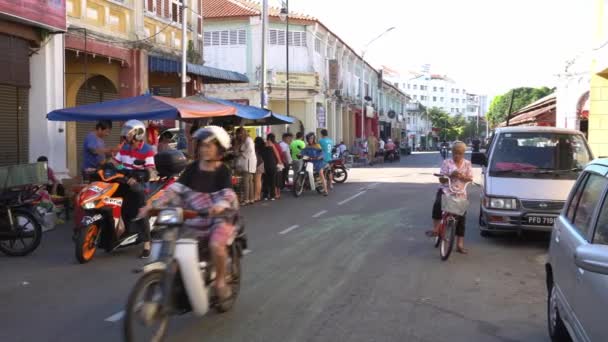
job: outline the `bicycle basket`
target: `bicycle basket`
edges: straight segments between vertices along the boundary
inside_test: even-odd
[[[442,199],[441,203],[442,207],[442,211],[450,213],[456,215],[460,216],[464,215],[468,207],[469,203],[468,199],[458,197],[456,196],[443,194]]]

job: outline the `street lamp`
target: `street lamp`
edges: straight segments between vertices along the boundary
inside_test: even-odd
[[[379,35],[364,45],[361,55],[362,66],[361,67],[360,87],[361,105],[361,132],[362,144],[365,137],[365,132],[364,128],[365,124],[365,97],[363,93],[364,83],[365,55],[369,46],[374,42],[389,32],[395,29],[395,27],[390,27],[384,31]]]
[[[286,24],[286,37],[285,35],[286,43],[286,114],[289,118],[290,114],[290,88],[289,65],[289,43],[290,45],[289,36],[289,0],[285,0],[282,5],[279,16],[282,22],[283,20]]]

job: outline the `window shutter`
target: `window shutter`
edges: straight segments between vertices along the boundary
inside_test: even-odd
[[[247,43],[247,35],[246,30],[239,30],[238,33],[238,44],[241,45],[246,45]]]
[[[212,32],[204,32],[204,46],[208,46],[212,45]]]
[[[226,31],[221,31],[221,45],[224,46],[229,45],[229,31],[225,30]]]

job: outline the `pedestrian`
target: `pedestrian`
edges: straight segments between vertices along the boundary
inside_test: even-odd
[[[96,171],[110,154],[119,151],[115,148],[106,148],[105,145],[104,139],[110,135],[112,127],[111,121],[104,120],[97,122],[94,131],[88,133],[85,138],[83,144],[83,159],[82,172],[83,180],[88,180],[90,174]]]
[[[439,232],[442,216],[441,200],[443,195],[456,196],[467,200],[467,193],[463,191],[465,190],[466,183],[471,182],[473,178],[471,162],[465,158],[466,144],[460,141],[456,141],[452,147],[452,158],[443,160],[440,170],[440,174],[450,178],[451,184],[454,190],[464,192],[453,193],[447,183],[442,183],[436,194],[432,212],[433,224],[433,229],[425,233],[431,237],[436,236]],[[457,216],[456,228],[457,244],[457,252],[464,254],[468,252],[464,247],[465,221],[466,213],[462,216]]]
[[[375,136],[373,132],[369,135],[369,136],[367,140],[367,146],[369,162],[370,165],[373,165],[377,152],[378,144],[378,140]]]
[[[296,133],[296,137],[295,138],[290,145],[290,149],[293,162],[293,168],[294,172],[299,172],[302,167],[301,154],[302,149],[306,148],[306,144],[304,141],[304,136],[302,131]]]
[[[275,178],[276,176],[275,183],[275,199],[279,199],[281,195],[281,190],[279,186],[283,181],[282,180],[283,171],[286,165],[281,153],[281,148],[277,142],[276,137],[274,133],[267,134],[267,143],[270,148],[271,146],[274,152],[277,162],[276,167]]]
[[[328,136],[328,132],[327,129],[322,129],[321,132],[321,138],[319,141],[319,145],[321,146],[323,153],[323,158],[326,165],[327,165],[333,160],[332,156],[332,152],[334,145],[334,143],[332,139]],[[328,186],[331,189],[333,189],[333,183],[330,179]],[[326,170],[326,172],[330,172],[328,171]]]
[[[48,164],[48,158],[45,156],[40,156],[37,160],[38,163],[45,163],[47,168],[47,174],[48,178],[47,191],[49,194],[62,197],[65,196],[65,190],[59,179],[57,179],[52,168]]]
[[[288,132],[283,134],[281,143],[279,143],[282,159],[284,163],[284,168],[282,172],[282,179],[280,184],[279,182],[279,188],[284,189],[288,180],[290,167],[293,161],[292,158],[290,148],[293,138],[293,134]]]
[[[276,197],[276,184],[277,170],[280,160],[278,153],[275,148],[274,143],[270,139],[275,136],[270,134],[262,149],[260,153],[263,160],[264,167],[263,182],[263,196],[265,200],[270,200],[274,201]]]
[[[255,189],[254,194],[254,201],[257,202],[261,200],[262,196],[262,190],[264,170],[265,166],[264,165],[264,160],[262,155],[265,148],[265,143],[262,137],[256,137],[255,141],[254,141],[256,157],[256,171],[254,181],[254,185]]]
[[[244,193],[240,203],[243,205],[248,205],[254,203],[255,199],[255,190],[254,179],[257,167],[257,161],[253,139],[248,135],[246,130],[242,127],[239,127],[236,132],[236,138],[235,151],[237,155],[236,166],[236,170],[242,176]]]

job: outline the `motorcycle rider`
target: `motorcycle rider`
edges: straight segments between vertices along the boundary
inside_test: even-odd
[[[443,140],[440,146],[441,150],[441,154],[444,160],[445,159],[446,159],[448,155],[449,145],[450,144],[445,141],[447,140]]]
[[[321,146],[323,153],[323,158],[326,165],[327,165],[333,160],[332,153],[334,145],[334,143],[332,139],[328,136],[328,132],[327,129],[322,129],[321,132],[321,138],[319,141],[319,145]],[[331,181],[330,182],[329,187],[333,189],[333,185]]]
[[[306,135],[307,146],[301,151],[301,155],[309,157],[314,167],[314,172],[318,172],[322,182],[324,192],[324,196],[328,196],[328,187],[326,182],[324,169],[326,164],[324,160],[323,150],[322,150],[321,146],[317,143],[315,134],[311,132]],[[310,185],[314,188],[314,184]]]
[[[230,136],[223,128],[215,126],[209,126],[198,130],[191,136],[196,143],[196,160],[187,167],[175,184],[169,187],[164,196],[154,205],[161,207],[170,202],[178,202],[189,209],[200,211],[208,208],[209,217],[187,220],[185,223],[188,228],[193,228],[188,232],[197,236],[208,233],[210,237],[209,242],[212,255],[212,261],[217,272],[215,286],[221,301],[230,298],[232,292],[226,283],[226,262],[228,257],[226,247],[229,241],[234,234],[235,227],[230,218],[218,217],[228,210],[236,212],[239,206],[237,196],[232,187],[232,178],[230,169],[224,164],[223,159],[226,152],[230,150],[231,142]],[[140,212],[140,217],[146,216],[151,207],[145,207]]]
[[[114,157],[113,163],[120,168],[133,171],[143,171],[145,170],[149,172],[155,168],[154,159],[154,149],[144,141],[146,134],[146,127],[140,120],[129,120],[121,127],[121,137],[125,138],[125,143]],[[151,244],[150,228],[148,220],[141,220],[133,221],[137,216],[139,209],[145,205],[145,196],[143,186],[134,175],[130,175],[127,184],[119,184],[118,194],[124,199],[122,210],[122,214],[125,225],[135,228],[140,232],[144,246],[139,258],[147,258],[150,256]],[[137,165],[136,161],[143,161],[144,165]],[[133,229],[130,231],[137,231]]]

